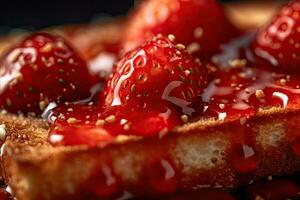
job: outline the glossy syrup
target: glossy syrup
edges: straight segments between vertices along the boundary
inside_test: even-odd
[[[230,120],[244,117],[248,118],[256,114],[259,109],[276,106],[286,109],[293,108],[299,101],[300,94],[299,83],[299,75],[273,72],[268,69],[244,67],[241,69],[220,70],[214,73],[214,78],[202,95],[202,99],[206,102],[206,109],[203,116],[212,116],[221,120]]]
[[[231,123],[236,137],[232,138],[232,146],[230,150],[228,161],[231,165],[241,176],[240,180],[246,184],[252,183],[255,178],[253,175],[258,167],[260,156],[256,148],[255,141],[252,137],[252,129],[247,121],[265,109],[273,107],[292,110],[300,104],[300,75],[296,73],[286,73],[261,66],[250,67],[242,60],[236,60],[221,67],[217,67],[212,64],[205,64],[209,71],[209,82],[200,97],[202,109],[198,109],[193,115],[183,119],[184,113],[171,102],[146,110],[141,109],[140,113],[135,111],[140,109],[134,104],[124,106],[118,103],[113,106],[105,107],[96,102],[91,101],[84,104],[69,104],[56,108],[49,118],[55,119],[49,137],[50,142],[54,145],[70,145],[87,144],[91,146],[107,145],[119,138],[126,136],[156,137],[161,138],[168,134],[172,134],[171,129],[188,121],[195,121],[201,118],[210,118]],[[181,188],[179,171],[168,157],[162,153],[157,156],[149,159],[145,168],[144,166],[146,188],[154,194],[158,195],[173,193]],[[85,185],[89,186],[92,182],[92,192],[103,198],[120,194],[123,187],[112,166],[108,165],[100,166],[91,177],[98,177],[96,182],[93,178]],[[298,137],[290,148],[295,154],[300,155],[300,141]],[[235,199],[221,191],[219,195],[231,199]],[[167,129],[162,128],[159,132],[155,132],[158,127],[167,127]],[[213,194],[205,191],[203,196]],[[197,108],[197,101],[193,108]]]
[[[255,115],[260,109],[272,107],[280,107],[286,109],[293,109],[300,100],[300,88],[299,84],[300,76],[296,74],[289,74],[273,72],[268,69],[244,67],[240,69],[218,69],[218,71],[214,72],[208,86],[201,95],[204,106],[203,112],[198,112],[194,119],[201,117],[212,117],[219,120],[227,120],[232,121],[237,119],[248,118]],[[126,124],[126,119],[122,120],[122,116],[128,115],[131,111],[127,107],[122,110],[122,105],[113,106],[105,108],[90,101],[87,105],[69,104],[64,107],[60,107],[55,113],[58,120],[67,124],[86,124],[95,125],[98,119],[103,118],[111,118],[106,120],[113,122],[118,121],[120,126]],[[162,117],[172,115],[172,110],[162,110],[160,112]],[[145,117],[150,111],[146,113],[142,113]],[[110,117],[113,113],[116,117]],[[76,120],[68,120],[69,118],[73,118]],[[144,133],[135,133],[138,135]],[[99,120],[98,125],[102,122]],[[113,135],[119,135],[114,133]],[[135,115],[135,113],[130,114]]]
[[[155,156],[149,159],[145,165],[144,167],[146,184],[148,185],[148,190],[149,195],[154,196],[158,196],[166,194],[170,194],[176,192],[178,188],[179,184],[179,174],[175,166],[170,159],[166,155],[162,156],[163,154],[162,152],[159,156]]]
[[[82,188],[86,188],[88,190],[93,194],[100,198],[109,198],[118,196],[122,194],[121,187],[122,189],[122,184],[119,177],[116,176],[112,170],[111,163],[106,161],[100,163],[93,169],[89,179],[88,178],[88,182],[83,185]]]
[[[252,68],[243,66],[238,68],[231,68],[219,69],[211,74],[211,80],[201,96],[205,106],[203,111],[189,120],[195,120],[199,117],[212,117],[219,120],[232,122],[237,137],[232,138],[232,147],[230,151],[230,157],[229,161],[234,169],[242,175],[241,180],[247,184],[251,182],[259,160],[259,155],[255,147],[255,142],[251,137],[252,133],[247,120],[256,115],[262,109],[266,109],[270,107],[276,107],[286,109],[294,109],[300,102],[300,89],[298,84],[300,79],[299,74],[287,74],[280,72],[274,72],[266,68]],[[113,106],[109,108],[104,108],[96,104],[89,104],[85,105],[69,105],[63,108],[61,106],[56,113],[58,119],[50,135],[50,141],[56,145],[70,145],[87,144],[94,146],[101,144],[106,145],[113,141],[119,136],[134,134],[135,136],[152,137],[151,124],[160,124],[163,128],[165,125],[164,116],[177,115],[174,109],[164,112],[162,110],[134,113],[127,107],[117,106]],[[149,169],[153,170],[148,174],[153,174],[149,180],[150,187],[159,186],[155,190],[157,193],[175,190],[177,188],[176,181],[178,177],[177,175],[169,180],[160,178],[164,177],[164,167],[173,165],[163,158],[161,158]],[[155,118],[151,119],[152,113],[164,113],[160,119]],[[292,147],[293,151],[299,155],[299,147],[297,142]],[[158,133],[155,137],[161,137],[169,131]],[[178,124],[183,122],[174,120],[173,124]]]

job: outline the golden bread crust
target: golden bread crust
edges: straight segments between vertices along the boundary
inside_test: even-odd
[[[145,164],[157,151],[165,155],[180,175],[178,181],[182,191],[189,188],[212,187],[238,187],[241,183],[240,175],[232,164],[230,156],[233,145],[232,137],[236,137],[236,122],[222,122],[210,120],[200,120],[197,126],[179,128],[175,133],[159,138],[148,138],[116,143],[105,147],[89,148],[84,146],[72,147],[53,147],[46,142],[46,130],[43,122],[10,116],[1,116],[0,122],[7,124],[7,132],[13,135],[20,132],[28,136],[21,139],[17,136],[8,138],[3,149],[2,162],[6,181],[16,196],[21,199],[42,199],[83,198],[87,196],[78,196],[83,184],[90,179],[90,173],[95,166],[105,162],[108,156],[111,160],[111,167],[121,180],[125,189],[134,188],[139,191],[143,191],[144,185]],[[283,111],[279,109],[272,109],[272,111],[268,110],[247,121],[252,130],[251,135],[255,140],[254,148],[258,157],[258,164],[254,175],[255,179],[275,175],[290,174],[300,169],[300,158],[291,151],[290,145],[293,141],[290,134],[300,129],[300,111]]]

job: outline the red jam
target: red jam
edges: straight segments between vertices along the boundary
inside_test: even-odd
[[[219,120],[232,121],[239,119],[237,127],[242,128],[241,132],[247,132],[247,124],[243,124],[249,118],[255,115],[260,108],[265,108],[273,106],[277,106],[287,109],[293,109],[300,101],[300,89],[298,83],[300,77],[296,74],[286,74],[274,72],[267,69],[243,67],[236,69],[220,69],[213,73],[211,80],[201,96],[205,106],[203,111],[200,111],[188,120],[193,121],[200,117],[213,117]],[[121,135],[152,136],[153,130],[160,129],[156,127],[168,126],[173,127],[178,124],[182,124],[179,113],[169,105],[165,106],[160,105],[156,110],[151,110],[144,112],[132,112],[128,107],[118,106],[113,106],[106,108],[91,102],[89,105],[72,104],[62,107],[57,108],[50,118],[55,119],[55,123],[50,134],[50,141],[54,144],[74,145],[79,144],[83,144],[88,140],[83,140],[75,137],[82,137],[84,131],[77,131],[77,133],[66,131],[61,131],[61,127],[66,128],[82,126],[95,128],[98,127],[101,133],[101,139],[105,138],[109,139]],[[62,143],[51,139],[55,135],[61,135],[64,141]],[[251,149],[251,145],[241,143],[247,150]],[[161,130],[158,136],[165,134],[164,130]],[[237,142],[243,142],[241,137]],[[164,111],[165,107],[171,108]],[[244,156],[249,158],[249,155]],[[73,135],[68,136],[69,133]]]
[[[300,156],[300,140],[298,140],[292,144],[292,149],[295,154],[299,156]]]
[[[203,118],[214,118],[221,121],[231,122],[237,133],[235,138],[231,138],[232,146],[229,153],[228,161],[231,165],[248,184],[252,184],[253,174],[257,168],[260,156],[257,150],[247,120],[255,116],[262,108],[275,107],[286,109],[292,109],[297,108],[300,102],[300,73],[286,73],[265,67],[264,63],[254,61],[253,55],[249,54],[249,47],[254,35],[247,35],[234,40],[229,44],[223,46],[224,53],[213,57],[218,59],[218,67],[206,60],[202,63],[186,57],[180,50],[185,46],[178,44],[172,50],[166,51],[167,42],[163,39],[155,42],[165,47],[151,45],[132,52],[116,66],[117,76],[108,81],[112,86],[114,100],[108,104],[97,99],[98,94],[84,102],[67,103],[56,108],[45,114],[52,124],[48,140],[54,145],[86,145],[92,147],[109,145],[119,137],[125,136],[150,137],[162,138],[167,134],[172,134],[174,127]],[[166,154],[164,147],[161,147],[162,151],[155,149],[142,167],[144,182],[139,185],[145,185],[149,196],[166,195],[178,192],[182,188],[179,181],[181,177],[180,170]],[[109,158],[102,158],[100,163],[96,164],[89,177],[80,189],[97,198],[105,198],[118,197],[125,193],[122,181],[115,171]],[[252,199],[276,200],[295,197],[299,194],[300,188],[295,182],[286,180],[275,180],[256,183],[245,189]],[[120,49],[119,41],[114,43],[104,44],[95,43],[81,55],[92,60],[88,63],[89,70],[96,74],[104,72],[110,73]],[[222,190],[214,189],[202,189],[188,194],[180,194],[165,198],[170,200],[193,199],[216,199],[231,200],[235,199],[234,195]],[[159,98],[145,99],[150,95],[146,92],[137,97],[143,100],[129,101],[125,105],[121,103],[120,87],[129,89],[122,96],[127,101],[137,88],[128,83],[134,79],[143,82],[148,81],[141,90],[146,88]],[[290,148],[296,155],[300,156],[300,136],[295,136]],[[26,55],[23,59],[27,65],[32,64],[34,56]],[[203,31],[200,27],[191,27],[195,35],[202,35]],[[62,49],[55,53],[60,57],[66,57],[67,52]],[[0,191],[0,199],[8,199],[6,193]],[[254,53],[266,58],[265,53],[257,53],[257,48]],[[145,67],[150,61],[151,65],[146,74]],[[163,73],[160,68],[166,68],[169,74]],[[253,67],[246,63],[250,61],[256,63]],[[160,86],[152,90],[153,83]],[[170,74],[177,78],[170,81]],[[52,87],[54,84],[43,84]],[[295,41],[288,40],[292,45]],[[247,60],[239,59],[246,56]],[[291,56],[287,61],[293,61]],[[243,193],[240,198],[246,198]],[[131,80],[127,80],[134,73]],[[206,77],[206,68],[209,74]],[[181,95],[185,98],[176,98]],[[82,77],[75,80],[83,80]]]
[[[87,188],[87,190],[91,190],[92,194],[94,194],[99,198],[105,198],[117,196],[121,194],[122,193],[121,188],[122,188],[122,184],[119,177],[117,177],[112,169],[110,162],[102,162],[97,165],[91,172],[90,177],[87,181],[88,182],[81,187],[83,188]]]
[[[153,191],[153,194],[160,195],[165,194],[169,194],[174,192],[177,190],[178,182],[178,175],[177,171],[172,163],[169,159],[160,157],[158,158],[153,158],[149,160],[145,167],[145,177],[146,181],[149,185],[149,189]]]
[[[233,138],[229,161],[234,169],[242,175],[241,180],[247,184],[251,182],[255,171],[258,165],[259,155],[254,147],[255,142],[251,137],[251,131],[247,122],[248,118],[254,117],[260,108],[275,106],[281,107],[287,109],[293,109],[300,101],[300,89],[298,85],[299,75],[295,74],[285,74],[278,72],[273,72],[268,69],[258,68],[240,67],[242,68],[220,69],[211,74],[211,80],[201,96],[205,104],[204,110],[188,120],[193,121],[200,117],[213,117],[219,120],[232,121],[237,133],[235,138]],[[84,105],[75,104],[57,108],[51,117],[56,118],[54,125],[50,134],[50,141],[55,145],[70,145],[87,144],[91,146],[106,145],[112,142],[120,135],[131,135],[147,137],[161,137],[169,132],[163,129],[156,135],[152,134],[157,127],[174,126],[182,123],[175,109],[171,109],[165,113],[161,110],[153,110],[146,112],[133,112],[126,107],[118,106],[113,106],[105,109],[97,104]],[[149,163],[149,173],[152,177],[148,179],[150,187],[157,193],[169,193],[176,191],[178,175],[175,174],[168,179],[163,178],[167,176],[166,167],[175,171],[167,159],[159,159]],[[299,155],[299,147],[297,142],[292,147],[295,153]],[[160,113],[161,118],[157,118],[157,113]],[[167,117],[174,114],[175,118]]]
[[[296,74],[288,74],[270,71],[269,69],[244,67],[240,69],[223,70],[219,70],[213,74],[214,78],[210,83],[205,91],[202,95],[204,102],[207,102],[207,108],[203,116],[213,116],[221,120],[232,120],[243,117],[250,117],[256,114],[256,113],[260,108],[276,106],[288,109],[289,108],[293,108],[300,100],[300,89],[299,82],[300,76]]]
[[[246,144],[238,144],[240,145],[235,145],[230,153],[230,161],[234,168],[239,172],[245,174],[252,172],[256,169],[258,161],[258,156],[255,151],[252,147]]]
[[[113,74],[110,78],[100,98],[86,103],[73,103],[58,107],[52,111],[48,117],[53,124],[49,136],[49,141],[54,145],[78,145],[85,144],[91,147],[108,145],[124,136],[161,138],[168,134],[172,134],[173,128],[188,122],[192,122],[205,118],[212,118],[222,121],[229,122],[230,127],[236,129],[236,137],[232,138],[228,161],[232,168],[239,174],[241,183],[251,184],[260,159],[259,151],[255,147],[255,141],[252,137],[253,132],[249,125],[248,121],[255,117],[262,109],[276,107],[291,110],[297,108],[300,102],[300,74],[281,71],[257,64],[251,57],[248,47],[254,35],[246,35],[225,46],[224,53],[216,56],[218,60],[218,66],[206,60],[196,61],[187,58],[177,47],[166,50],[169,44],[168,40],[160,39],[151,41],[145,45],[125,55],[116,66]],[[177,192],[184,187],[180,183],[180,172],[164,152],[157,151],[158,155],[145,159],[145,166],[140,166],[145,174],[143,183],[139,183],[150,191],[140,193],[160,196]],[[117,177],[111,166],[102,162],[88,181],[87,186],[93,193],[102,198],[114,196],[124,192],[121,180]],[[258,184],[251,187],[250,192],[254,199],[261,197],[265,199],[277,199],[296,196],[300,189],[293,183],[283,181],[279,182],[268,182],[269,188],[263,191],[259,189],[263,186]],[[201,190],[195,195],[211,199],[235,199],[231,195],[221,190]],[[291,146],[294,153],[300,156],[300,141],[298,137]],[[178,196],[172,199],[198,199],[192,195]],[[279,184],[286,184],[286,187],[278,188]],[[196,88],[195,92],[186,88]],[[164,95],[167,90],[168,100]],[[168,73],[160,69],[167,69]],[[143,83],[137,87],[136,83]],[[239,59],[244,56],[248,59]],[[180,80],[174,79],[180,76]]]

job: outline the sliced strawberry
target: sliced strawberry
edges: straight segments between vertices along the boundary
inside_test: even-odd
[[[271,21],[270,23],[260,29],[257,34],[255,40],[252,45],[252,49],[257,59],[257,63],[270,65],[274,67],[283,69],[288,70],[299,70],[300,60],[300,16],[300,0],[295,0],[297,1],[292,1],[283,7],[278,13]]]
[[[130,52],[123,57],[117,65],[113,73],[109,79],[102,95],[100,105],[92,106],[69,105],[64,108],[61,107],[55,110],[54,114],[57,118],[54,125],[60,128],[66,127],[71,125],[75,126],[84,124],[90,127],[99,127],[105,130],[111,135],[116,137],[120,135],[155,136],[162,136],[166,133],[170,132],[175,126],[181,124],[186,121],[195,114],[203,111],[202,101],[200,95],[207,83],[206,68],[199,63],[201,62],[195,62],[189,54],[173,44],[170,40],[162,36],[158,36],[137,49]],[[68,131],[58,133],[61,135],[69,134]],[[73,141],[63,143],[72,145]],[[58,132],[54,130],[50,135],[52,134]],[[79,143],[84,140],[78,139]]]
[[[166,35],[171,34],[175,35],[176,41],[185,45],[189,51],[191,53],[202,58],[205,57],[209,57],[220,50],[220,45],[229,41],[232,37],[237,36],[239,31],[230,23],[226,17],[222,6],[213,0],[150,0],[144,2],[134,10],[124,34],[125,34],[123,44],[125,51],[131,50],[159,33]]]
[[[96,82],[96,78],[90,75],[86,65],[85,61],[81,59],[69,44],[68,44],[60,37],[44,33],[39,33],[31,35],[23,40],[20,44],[13,48],[1,59],[0,74],[0,107],[12,112],[21,112],[26,113],[31,112],[36,114],[40,114],[50,101],[54,101],[58,103],[66,101],[74,101],[85,98],[90,97],[90,89]]]

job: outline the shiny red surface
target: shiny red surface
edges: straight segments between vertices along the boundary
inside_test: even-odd
[[[227,18],[222,5],[214,0],[195,0],[191,1],[181,0],[158,0],[154,1],[146,1],[142,3],[132,12],[124,32],[123,47],[126,52],[135,48],[159,33],[166,35],[171,34],[175,35],[177,43],[183,43],[191,54],[200,58],[208,58],[217,53],[222,49],[222,44],[226,43],[241,33],[237,28],[233,26]]]
[[[299,18],[300,12],[300,0],[295,0],[291,1],[281,8],[278,12],[269,23],[262,27],[257,31],[256,37],[251,47],[257,60],[257,62],[265,65],[269,65],[275,68],[281,68],[284,70],[292,70],[299,71],[300,57],[299,51],[300,29],[299,31],[300,22]]]
[[[172,131],[175,126],[181,124],[189,118],[193,118],[199,115],[198,113],[203,112],[203,104],[200,96],[207,82],[206,68],[196,61],[186,52],[178,48],[168,39],[159,36],[141,47],[127,54],[119,62],[104,88],[103,92],[99,95],[100,100],[96,101],[94,105],[83,105],[75,104],[57,108],[51,116],[56,119],[52,130],[50,134],[50,141],[55,144],[83,144],[82,134],[76,136],[77,131],[73,131],[71,139],[67,139],[70,131],[62,131],[66,128],[82,126],[98,128],[103,133],[112,137],[120,135],[153,136],[162,135]],[[64,139],[60,142],[53,142],[52,137],[59,135]],[[74,143],[77,137],[77,142]]]
[[[21,112],[25,114],[31,113],[35,113],[38,117],[49,103],[54,101],[58,103],[69,101],[75,101],[83,98],[87,98],[90,94],[90,88],[101,79],[90,74],[87,68],[86,63],[63,38],[45,33],[38,33],[30,35],[19,44],[11,49],[7,54],[2,57],[0,62],[1,66],[0,75],[0,108],[15,113]]]
[[[253,173],[257,168],[260,155],[255,148],[255,141],[251,137],[252,133],[247,120],[256,116],[259,111],[264,108],[276,107],[286,109],[298,108],[300,101],[300,73],[289,71],[294,68],[298,61],[293,54],[295,43],[291,39],[297,39],[298,35],[294,29],[287,29],[290,22],[287,18],[291,14],[281,13],[268,28],[262,28],[253,41],[250,36],[246,42],[234,49],[235,53],[232,60],[225,59],[214,64],[209,60],[204,59],[200,61],[187,53],[182,45],[174,45],[170,35],[168,39],[159,37],[126,54],[116,65],[114,70],[100,94],[96,94],[87,100],[61,105],[47,113],[48,120],[52,123],[48,140],[54,145],[78,145],[85,144],[91,147],[108,145],[115,141],[119,136],[130,136],[159,138],[167,134],[172,134],[174,127],[203,118],[213,118],[220,121],[231,122],[238,134],[232,140],[229,162],[247,184],[251,184],[246,189],[246,195],[236,195],[241,198],[247,196],[256,200],[260,198],[273,200],[296,197],[299,193],[299,187],[295,181],[285,180],[266,181],[253,184]],[[179,188],[180,171],[164,151],[163,146],[146,160],[142,169],[145,173],[144,181],[140,185],[148,190],[141,192],[152,197],[162,196],[178,192],[179,194],[167,198],[175,200],[186,199],[236,199],[235,195],[223,190],[211,189],[203,189],[189,193],[180,193]],[[113,169],[109,156],[94,168],[82,189],[100,198],[121,197],[124,191],[121,179]],[[284,34],[291,30],[292,35],[288,46],[284,41],[280,50],[273,48],[278,36]],[[300,139],[296,135],[290,149],[300,157]],[[257,48],[262,48],[273,57],[268,56],[268,63],[262,61],[257,52]],[[219,49],[220,40],[203,49],[211,54],[210,49]],[[188,12],[194,8],[182,3],[183,13]],[[186,37],[175,32],[180,42],[186,43]],[[277,51],[285,51],[287,58],[281,59]],[[297,3],[286,6],[298,10]],[[166,33],[174,28],[166,26],[166,31],[154,28]],[[223,54],[232,53],[233,49],[225,49]],[[191,23],[192,28],[188,27],[189,32],[196,27]],[[133,195],[138,195],[140,191],[133,191]],[[262,38],[265,46],[268,41],[268,47],[262,46]],[[222,54],[218,54],[217,58],[222,58]],[[277,22],[284,17],[284,21]],[[188,44],[193,41],[188,40]],[[280,59],[276,60],[278,55]],[[217,24],[213,25],[218,28]]]

